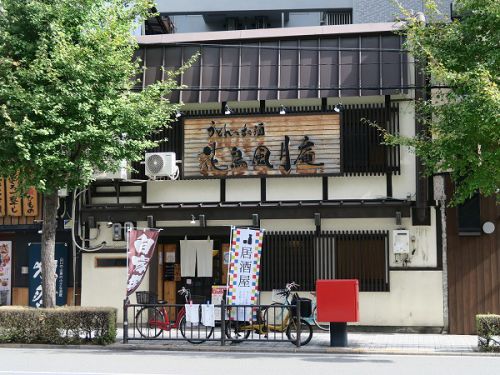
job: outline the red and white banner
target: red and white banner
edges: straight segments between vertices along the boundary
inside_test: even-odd
[[[133,293],[140,285],[148,268],[151,259],[154,253],[159,232],[158,230],[144,229],[146,230],[130,230],[128,233],[128,258],[127,297]]]

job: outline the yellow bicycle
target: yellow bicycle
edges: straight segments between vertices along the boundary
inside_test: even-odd
[[[289,298],[292,294],[292,290],[299,286],[293,282],[287,284],[284,290],[278,293],[285,297],[285,303],[276,303],[256,311],[256,320],[248,321],[250,319],[238,319],[238,317],[232,320],[227,320],[225,331],[227,338],[235,342],[240,342],[248,339],[252,332],[269,337],[269,335],[279,333],[285,333],[288,339],[293,343],[297,345],[298,330],[300,325],[300,345],[306,345],[312,338],[312,327],[306,320],[301,318],[300,321],[297,317],[295,305],[291,304]],[[227,313],[231,314],[231,310]]]

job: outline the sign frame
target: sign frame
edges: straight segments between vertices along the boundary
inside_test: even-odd
[[[343,113],[316,111],[318,112],[296,113],[282,115],[274,113],[250,114],[237,114],[224,116],[219,113],[212,115],[208,114],[198,115],[191,115],[183,116],[180,122],[182,127],[182,143],[183,161],[181,171],[182,179],[189,180],[224,179],[239,178],[271,178],[316,177],[339,176],[344,175],[343,146],[344,148],[343,139],[344,126]],[[311,116],[338,116],[338,126],[339,132],[338,141],[339,145],[338,153],[339,157],[338,162],[338,171],[332,172],[304,173],[297,173],[281,174],[277,173],[271,174],[261,174],[257,173],[251,174],[236,174],[202,175],[192,175],[186,171],[186,158],[188,150],[186,148],[186,121],[197,119],[204,119],[208,124],[212,120],[229,120],[232,118],[243,118],[250,122],[255,122],[263,118],[285,118],[285,116],[289,118],[298,117],[307,118]],[[293,146],[297,147],[297,141]]]

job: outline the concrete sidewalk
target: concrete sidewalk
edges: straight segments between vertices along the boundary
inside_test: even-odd
[[[478,338],[474,335],[421,334],[403,333],[366,333],[354,332],[348,334],[348,347],[330,347],[330,337],[328,332],[320,331],[315,331],[310,343],[299,348],[289,342],[283,342],[249,341],[238,343],[227,342],[225,346],[221,346],[221,342],[207,342],[195,345],[183,340],[160,340],[156,341],[136,340],[129,340],[127,344],[122,344],[123,330],[119,329],[116,344],[110,345],[116,349],[130,349],[188,351],[235,351],[248,352],[333,353],[369,353],[402,354],[438,354],[471,355],[478,354],[491,355],[491,353],[478,353]]]

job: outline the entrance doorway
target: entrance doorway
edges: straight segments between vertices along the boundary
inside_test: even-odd
[[[181,259],[181,250],[180,241],[185,239],[180,237],[175,238],[169,237],[161,238],[158,245],[157,262],[157,266],[156,289],[159,299],[172,303],[181,304],[185,303],[184,298],[176,293],[183,285],[190,290],[195,303],[205,303],[211,300],[211,291],[213,285],[226,285],[227,275],[227,256],[225,263],[224,255],[229,249],[229,233],[228,236],[210,237],[213,242],[212,257],[212,270],[210,277],[198,277],[196,271],[195,276],[182,274]],[[202,240],[207,239],[207,236],[190,236],[188,240]]]

